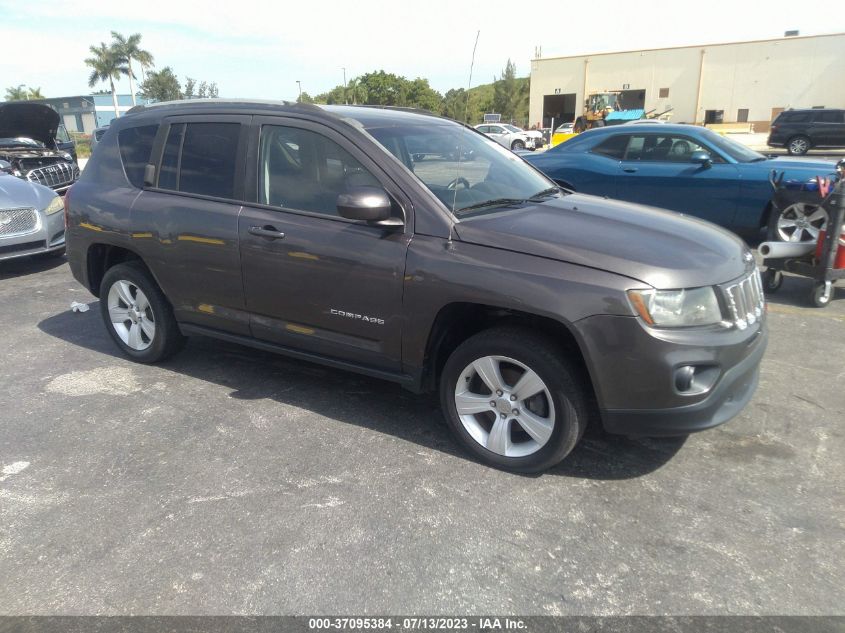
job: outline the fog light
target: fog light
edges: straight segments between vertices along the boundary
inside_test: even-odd
[[[705,393],[711,389],[717,381],[720,375],[720,370],[718,366],[714,365],[690,365],[678,367],[675,371],[674,376],[674,383],[676,391],[683,395],[697,395]]]
[[[675,375],[675,387],[680,393],[684,393],[690,391],[692,387],[694,376],[695,378],[695,368],[692,366],[684,366],[676,370]]]

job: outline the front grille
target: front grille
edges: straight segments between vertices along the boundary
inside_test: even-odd
[[[0,237],[9,237],[28,234],[37,230],[39,222],[39,217],[36,211],[31,208],[19,208],[15,209],[0,209]]]
[[[78,178],[79,174],[78,167],[74,164],[65,162],[61,162],[27,171],[25,177],[30,181],[52,188],[59,188],[71,184]]]
[[[765,302],[759,270],[755,267],[754,271],[740,280],[721,287],[730,316],[731,324],[741,330],[745,329],[761,319],[765,308]]]

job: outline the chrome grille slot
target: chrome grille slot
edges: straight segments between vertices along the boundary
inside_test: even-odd
[[[739,281],[725,285],[721,287],[730,315],[730,325],[734,326],[741,330],[745,329],[759,321],[762,317],[765,306],[765,302],[759,270],[755,267],[754,271]]]
[[[62,162],[30,170],[26,174],[26,179],[51,188],[56,188],[71,184],[78,176],[79,172],[77,167],[72,163]]]
[[[39,227],[39,217],[35,209],[29,208],[18,208],[14,209],[0,209],[0,237],[8,237],[27,234],[36,231]]]

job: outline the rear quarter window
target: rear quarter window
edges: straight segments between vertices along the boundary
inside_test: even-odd
[[[158,129],[158,125],[148,125],[122,129],[118,135],[118,143],[123,167],[127,178],[132,185],[138,188],[143,188],[144,169],[150,161],[152,148]]]

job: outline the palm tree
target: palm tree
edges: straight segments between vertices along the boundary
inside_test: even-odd
[[[132,70],[132,59],[138,61],[143,68],[145,61],[152,65],[152,55],[147,51],[140,49],[141,33],[136,33],[126,37],[116,31],[112,31],[113,46],[121,55],[126,61],[128,69],[128,74],[130,86],[130,91],[133,105],[136,105],[136,98],[134,86],[134,74]]]
[[[25,87],[23,83],[15,87],[7,87],[6,92],[5,99],[8,101],[19,101],[26,100],[28,96],[28,91]]]
[[[152,55],[147,51],[138,51],[136,54],[136,58],[139,63],[141,68],[142,78],[143,81],[146,81],[146,73],[150,68],[154,67],[154,60]]]
[[[93,88],[98,82],[109,81],[116,119],[119,116],[119,111],[117,97],[115,89],[114,80],[119,79],[121,75],[128,75],[129,71],[126,58],[113,46],[109,47],[104,42],[98,46],[91,46],[90,50],[93,56],[85,60],[85,64],[91,67],[92,71],[89,77],[89,86]]]
[[[41,91],[39,87],[35,88],[29,87],[26,98],[29,100],[44,99],[46,98]]]

